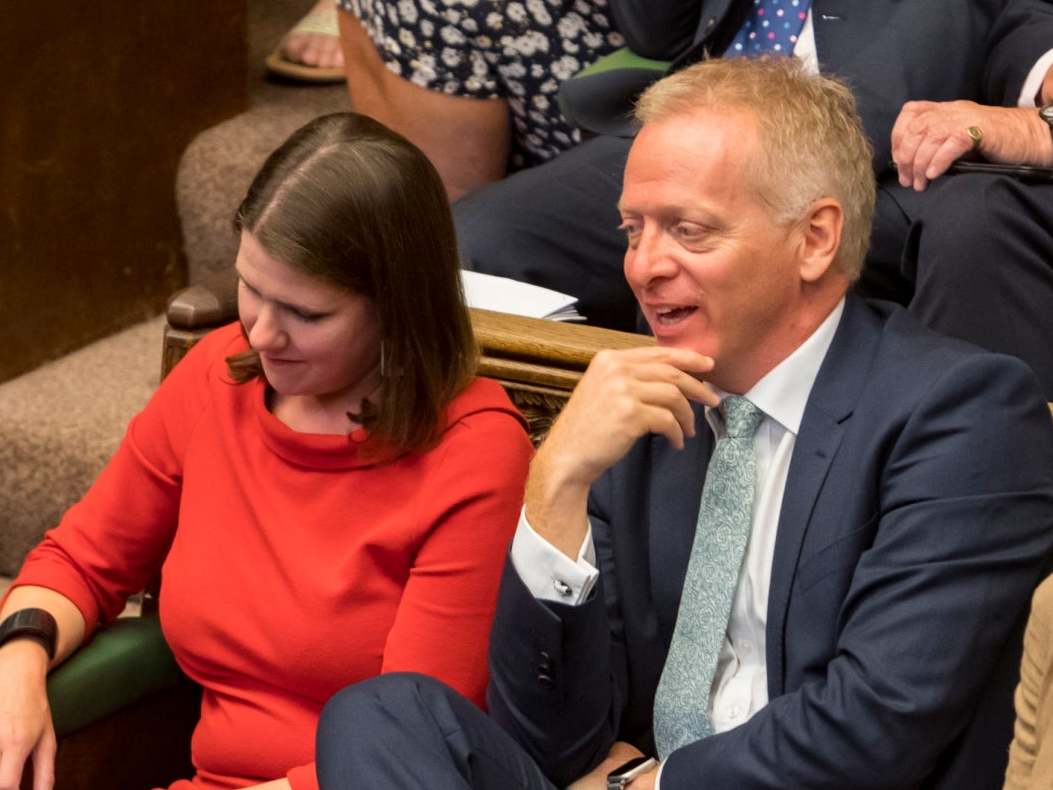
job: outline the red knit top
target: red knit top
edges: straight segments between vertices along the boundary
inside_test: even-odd
[[[128,595],[140,589],[163,568],[160,614],[163,631],[182,669],[203,687],[201,718],[193,736],[192,754],[197,776],[174,787],[235,788],[286,776],[296,790],[317,787],[313,763],[315,726],[322,706],[341,687],[389,671],[417,671],[438,677],[482,705],[485,687],[487,642],[504,555],[516,525],[531,448],[522,421],[498,383],[478,378],[448,407],[448,427],[437,448],[376,466],[360,454],[364,430],[341,436],[295,433],[264,408],[264,383],[232,384],[224,358],[246,347],[237,324],[210,333],[181,362],[130,426],[119,450],[89,492],[29,556],[13,585],[39,584],[68,596],[82,612],[89,630],[119,614]]]

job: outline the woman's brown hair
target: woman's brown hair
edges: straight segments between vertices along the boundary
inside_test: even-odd
[[[370,432],[372,449],[387,458],[431,448],[445,430],[445,410],[451,400],[468,385],[476,369],[477,353],[461,286],[455,233],[446,193],[435,167],[416,146],[369,117],[351,113],[337,113],[319,117],[300,129],[270,155],[255,178],[234,217],[235,230],[250,232],[270,256],[298,270],[373,299],[380,326],[382,368],[379,406],[363,408],[362,420]],[[264,375],[258,355],[251,350],[227,359],[230,373],[239,384]]]

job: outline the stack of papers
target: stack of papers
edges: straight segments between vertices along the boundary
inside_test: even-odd
[[[529,317],[561,321],[580,321],[585,319],[576,310],[577,298],[557,291],[503,277],[465,270],[461,270],[462,281],[466,299],[469,307]]]

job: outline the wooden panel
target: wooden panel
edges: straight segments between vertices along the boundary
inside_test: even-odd
[[[174,195],[174,179],[180,155],[195,134],[245,107],[245,0],[183,0],[171,3],[5,0],[0,28],[0,72],[5,76],[0,98],[0,350],[0,382],[162,310],[166,297],[186,281]]]

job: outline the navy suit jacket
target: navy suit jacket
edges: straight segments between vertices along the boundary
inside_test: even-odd
[[[1053,542],[1053,423],[1033,376],[1019,361],[929,333],[899,308],[849,297],[840,325],[811,392],[793,452],[777,532],[766,625],[769,704],[743,725],[673,752],[663,768],[662,790],[696,788],[1000,787],[1010,737],[1020,638],[1030,594],[1049,565]],[[698,437],[678,452],[661,436],[646,436],[592,488],[589,507],[601,576],[592,597],[578,608],[541,602],[531,597],[510,563],[503,578],[491,644],[490,711],[558,785],[567,783],[600,762],[615,739],[629,740],[653,754],[651,722],[654,695],[675,622],[713,437],[698,409]]]
[[[906,101],[969,99],[992,105],[1015,106],[1030,69],[1044,52],[1053,47],[1053,3],[1049,0],[812,0],[816,48],[822,73],[843,77],[854,90],[863,124],[874,147],[875,172],[880,174],[891,165],[890,132],[900,110]],[[737,0],[608,0],[616,25],[634,52],[658,60],[671,60],[674,70],[702,59],[706,52],[721,56],[741,25],[748,5]],[[571,115],[593,131],[619,134],[632,133],[626,120],[630,100],[655,76],[631,70],[619,74],[608,73],[568,83],[564,91]]]

